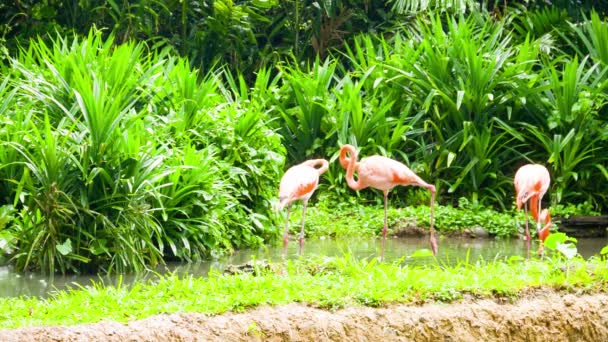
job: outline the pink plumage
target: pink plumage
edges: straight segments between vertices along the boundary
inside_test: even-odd
[[[300,164],[293,166],[286,171],[281,180],[279,188],[279,206],[282,210],[286,205],[288,208],[285,229],[283,238],[284,246],[284,253],[285,255],[288,242],[289,218],[291,205],[294,201],[303,200],[302,225],[300,235],[300,254],[301,254],[304,241],[304,228],[306,208],[308,201],[318,186],[320,175],[327,171],[329,165],[328,161],[321,159],[315,159],[306,161]]]
[[[385,241],[387,232],[387,202],[388,192],[396,186],[408,186],[410,185],[424,187],[431,191],[430,216],[430,243],[433,254],[436,255],[438,248],[436,239],[434,233],[434,224],[433,220],[434,206],[434,201],[436,190],[435,186],[427,183],[418,176],[405,165],[395,160],[383,156],[375,155],[363,158],[359,161],[357,160],[358,154],[357,150],[351,145],[342,145],[340,152],[340,162],[343,168],[347,169],[346,180],[350,188],[357,191],[370,187],[383,191],[384,197],[384,223],[381,258],[383,258]],[[353,179],[355,170],[358,175],[358,180]]]
[[[541,202],[550,185],[550,175],[547,169],[543,165],[537,164],[526,164],[518,169],[514,177],[514,184],[516,195],[516,203],[517,209],[520,209],[523,203],[526,216],[526,225],[525,227],[526,241],[530,242],[530,236],[528,224],[527,207],[527,203],[530,202],[530,212],[537,223],[537,232],[541,241],[541,250],[543,241],[549,235],[550,219],[549,209],[541,210]],[[545,226],[541,231],[541,221],[545,221]]]

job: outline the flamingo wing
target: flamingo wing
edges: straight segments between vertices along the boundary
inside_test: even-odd
[[[361,159],[359,163],[358,168],[358,173],[359,181],[363,183],[367,186],[382,190],[388,190],[394,187],[395,185],[392,180],[393,176],[392,164],[390,159],[380,156],[372,156]]]
[[[297,165],[287,170],[287,171],[282,178],[279,189],[279,196],[282,206],[286,205],[286,204],[296,200],[302,200],[310,198],[318,185],[319,177],[319,173],[315,168],[304,165]]]
[[[370,186],[382,190],[389,190],[398,185],[406,185],[419,184],[423,183],[419,177],[405,165],[395,160],[381,156],[372,156],[361,159],[358,171],[360,179],[365,181]]]

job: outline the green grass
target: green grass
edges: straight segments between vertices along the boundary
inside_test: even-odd
[[[213,271],[209,277],[175,276],[161,277],[157,283],[137,284],[131,287],[124,286],[112,287],[99,284],[89,287],[58,292],[48,299],[20,298],[5,299],[0,304],[0,326],[7,328],[44,325],[73,324],[111,320],[124,322],[163,313],[190,312],[216,314],[228,311],[240,311],[263,304],[277,305],[295,302],[331,309],[347,306],[378,306],[394,303],[420,303],[430,301],[450,302],[466,295],[480,298],[497,296],[515,298],[520,294],[536,288],[551,289],[560,291],[593,293],[608,290],[608,266],[604,259],[592,258],[586,261],[578,258],[567,261],[557,258],[541,260],[513,258],[506,260],[468,264],[464,263],[451,267],[439,265],[417,266],[404,266],[399,263],[380,263],[375,260],[359,260],[346,255],[338,258],[317,258],[271,263],[270,268],[251,274],[223,275]]]
[[[345,204],[341,202],[336,206],[332,200],[322,199],[316,205],[308,206],[306,220],[306,236],[313,238],[326,236],[335,237],[365,237],[381,235],[384,213],[382,205],[365,205],[358,203]],[[440,232],[446,234],[457,232],[476,227],[481,227],[487,230],[491,235],[499,237],[512,237],[518,234],[518,224],[523,227],[524,219],[523,209],[519,212],[509,211],[500,212],[483,206],[471,204],[463,197],[458,208],[435,204],[435,228]],[[408,206],[390,205],[388,211],[388,218],[389,234],[408,226],[415,226],[428,229],[430,225],[430,212],[428,206]],[[290,227],[292,232],[296,233],[300,230],[302,208],[298,202],[293,208],[290,217]]]
[[[344,202],[339,202],[328,197],[320,197],[319,201],[307,208],[305,235],[310,238],[331,237],[368,237],[382,235],[384,209],[381,204],[374,204],[368,205],[351,198]],[[458,207],[435,204],[435,229],[443,234],[460,233],[467,229],[481,227],[488,231],[491,236],[502,238],[516,237],[520,228],[522,233],[525,221],[524,209],[518,210],[499,211],[471,202],[465,198],[460,198]],[[389,203],[388,216],[388,222],[389,234],[393,234],[404,227],[413,226],[429,229],[429,207],[425,205],[415,206]],[[551,215],[554,219],[552,231],[559,231],[558,217],[566,217],[581,215],[597,215],[601,213],[594,211],[589,201],[579,204],[557,205],[550,208]],[[296,234],[300,232],[302,208],[300,203],[296,202],[292,209],[290,217],[290,228],[292,233]],[[529,219],[534,220],[530,215]]]

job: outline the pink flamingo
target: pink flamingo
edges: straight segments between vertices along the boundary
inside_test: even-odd
[[[527,205],[528,200],[530,203],[530,212],[537,223],[537,232],[541,241],[541,247],[549,233],[549,229],[551,225],[550,215],[548,209],[541,211],[541,201],[550,186],[550,176],[548,171],[543,165],[537,164],[526,164],[518,169],[514,178],[514,183],[516,195],[516,204],[518,211],[523,203],[526,219],[526,224],[525,228],[526,240],[529,244],[530,238]],[[545,221],[545,225],[541,231],[541,221]]]
[[[319,176],[328,170],[329,165],[328,161],[321,159],[307,160],[300,164],[293,166],[286,171],[281,180],[279,190],[279,199],[280,201],[279,208],[282,209],[287,205],[287,216],[283,239],[283,252],[285,256],[288,242],[289,216],[292,202],[299,200],[303,200],[303,207],[301,229],[299,240],[300,248],[299,252],[301,255],[304,241],[304,230],[306,209],[308,201],[316,189],[319,181]]]
[[[391,189],[398,185],[405,186],[411,185],[423,187],[431,191],[430,216],[430,243],[433,254],[436,255],[438,248],[433,225],[434,202],[436,191],[435,186],[425,182],[405,165],[395,160],[383,156],[375,155],[367,157],[357,161],[358,153],[356,149],[350,145],[343,145],[341,148],[339,158],[342,167],[346,169],[346,181],[350,188],[356,191],[369,187],[383,191],[384,197],[384,225],[382,235],[382,242],[381,259],[383,259],[385,242],[387,231],[387,208],[388,194]],[[354,173],[356,170],[358,174],[358,180],[354,181]],[[346,156],[350,153],[350,157]]]

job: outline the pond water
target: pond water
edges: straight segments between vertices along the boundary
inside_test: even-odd
[[[74,287],[78,284],[84,286],[90,285],[94,281],[114,286],[117,282],[118,276],[72,275],[66,276],[56,275],[52,277],[34,273],[19,274],[15,272],[9,267],[0,267],[0,297],[36,296],[47,297],[54,291]],[[439,242],[438,260],[449,265],[461,262],[475,262],[480,259],[488,261],[516,255],[526,257],[526,246],[524,241],[516,239],[507,239],[503,240],[485,239],[442,238]],[[282,260],[282,244],[253,250],[243,250],[222,258],[194,263],[170,263],[156,271],[161,274],[173,272],[177,274],[190,274],[196,276],[206,276],[211,268],[222,272],[229,265],[241,265],[253,259],[264,259],[276,262]],[[341,256],[346,254],[359,258],[371,259],[379,255],[381,239],[369,238],[335,240],[331,239],[306,240],[303,253],[304,257],[317,255],[326,256]],[[406,258],[418,249],[429,248],[428,238],[390,238],[386,240],[385,262],[394,262],[413,263],[436,262],[431,258]],[[599,253],[602,248],[608,244],[608,238],[579,238],[577,245],[579,253],[586,258]],[[126,285],[138,281],[153,279],[158,275],[151,272],[143,275],[121,275],[121,282]],[[298,258],[298,242],[291,240],[288,248],[287,257],[291,259]],[[535,253],[538,245],[532,241],[530,253]]]

